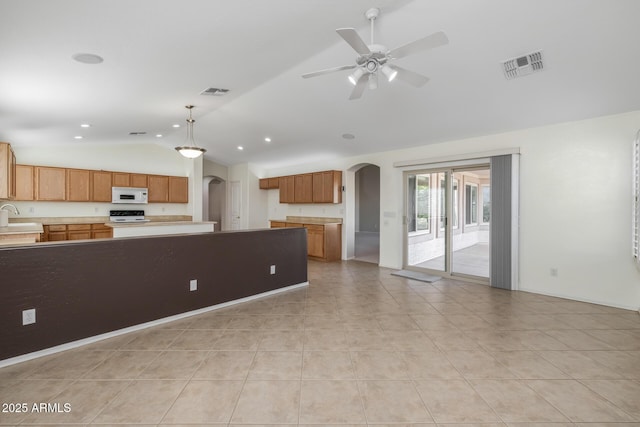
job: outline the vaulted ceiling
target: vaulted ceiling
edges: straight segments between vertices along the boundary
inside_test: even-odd
[[[636,53],[640,35],[640,0],[125,0],[0,0],[0,139],[16,145],[46,145],[150,143],[171,147],[185,143],[186,104],[194,104],[195,142],[208,150],[205,157],[226,165],[248,162],[270,167],[428,144],[640,109],[640,56]],[[399,81],[380,81],[378,90],[366,90],[361,99],[348,100],[353,87],[348,81],[349,70],[303,80],[303,73],[354,63],[357,55],[334,29],[353,26],[368,43],[370,27],[363,13],[373,6],[382,10],[375,24],[375,42],[393,48],[440,30],[447,34],[450,44],[394,61],[398,65],[429,77],[430,82],[418,89]],[[503,74],[502,61],[537,51],[543,52],[544,71],[509,80]],[[101,64],[84,64],[71,59],[76,53],[94,53],[105,59]],[[208,87],[229,89],[222,97],[199,94]],[[91,123],[91,128],[80,128],[80,123]]]

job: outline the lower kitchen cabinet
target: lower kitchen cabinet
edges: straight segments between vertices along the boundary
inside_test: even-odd
[[[44,231],[42,241],[54,241],[77,240],[104,238],[112,238],[112,229],[104,224],[102,223],[96,223],[94,224],[58,224],[44,225],[43,227]]]
[[[323,261],[337,261],[341,260],[341,224],[337,223],[317,224],[307,224],[279,221],[270,221],[271,228],[296,227],[303,227],[307,229],[307,251],[310,258]]]

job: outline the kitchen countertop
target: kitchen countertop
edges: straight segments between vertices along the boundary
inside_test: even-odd
[[[286,219],[271,219],[268,221],[283,222],[295,223],[302,224],[316,225],[333,224],[342,224],[342,218],[320,217],[307,217],[287,216]]]
[[[17,223],[11,222],[8,226],[4,227],[0,227],[0,235],[30,234],[36,234],[43,233],[43,227],[41,223],[30,222],[26,223]]]
[[[187,221],[150,221],[146,222],[106,222],[105,225],[114,228],[127,227],[131,227],[133,226],[138,227],[161,226],[183,226],[205,224],[217,224],[217,221],[203,221],[199,222]]]
[[[106,223],[110,222],[109,216],[94,216],[92,217],[13,217],[10,219],[10,223],[39,223],[43,225],[70,224],[83,224]],[[184,215],[173,215],[155,216],[149,215],[144,217],[150,220],[150,222],[178,222],[183,221],[192,222],[192,216]]]

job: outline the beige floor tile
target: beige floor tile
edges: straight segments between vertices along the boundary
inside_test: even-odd
[[[453,323],[449,322],[445,316],[438,314],[410,314],[411,317],[423,331],[432,330],[459,330]]]
[[[440,350],[445,351],[470,350],[481,350],[480,346],[469,336],[462,332],[455,332],[443,330],[429,330],[424,332]]]
[[[304,333],[304,350],[348,350],[347,338],[344,332],[332,330],[306,330]]]
[[[207,355],[200,366],[193,375],[193,379],[228,380],[244,380],[247,376],[255,355],[254,351],[214,351]]]
[[[561,411],[573,422],[625,422],[636,421],[630,416],[599,395],[577,381],[573,380],[533,380],[526,383],[545,399]]]
[[[617,350],[640,350],[640,334],[632,330],[589,330],[585,332],[599,340],[604,342]]]
[[[640,351],[587,351],[582,353],[593,360],[613,370],[621,376],[628,379],[640,380]]]
[[[520,379],[566,379],[570,378],[559,369],[543,358],[538,353],[530,351],[515,351],[511,352],[495,352],[491,354],[497,361],[506,367]]]
[[[556,314],[551,316],[557,320],[568,325],[573,328],[582,330],[591,329],[611,329],[607,324],[602,321],[596,314]]]
[[[461,379],[463,378],[459,371],[455,368],[443,353],[439,351],[429,351],[427,352],[420,351],[416,352],[401,352],[399,353],[405,362],[408,376],[412,379]]]
[[[25,423],[34,424],[40,423],[45,424],[79,424],[91,422],[100,411],[128,385],[131,381],[107,381],[81,380],[74,383],[52,399],[43,403],[51,403],[59,405],[55,412],[36,412],[32,411],[24,420]]]
[[[22,407],[13,411],[4,412],[0,409],[0,424],[18,424],[31,412],[33,403],[46,402],[52,402],[54,397],[71,385],[73,381],[67,380],[16,380],[7,380],[0,389],[0,403],[27,403],[27,412],[22,412]]]
[[[170,424],[183,423],[187,424],[216,423],[228,423],[238,400],[243,381],[202,381],[198,380],[189,382],[173,404],[162,420],[162,424]]]
[[[422,399],[436,423],[473,423],[498,422],[501,420],[498,416],[471,386],[464,380],[423,380],[415,382],[417,389]]]
[[[51,357],[37,369],[28,376],[29,379],[73,379],[78,378],[90,371],[101,363],[111,355],[111,351],[98,351],[79,349],[75,350],[66,351]]]
[[[353,381],[337,380],[304,380],[301,385],[300,408],[300,423],[319,424],[362,423],[366,422],[357,383]]]
[[[356,375],[358,379],[362,379],[369,380],[373,379],[402,380],[409,379],[408,372],[408,368],[400,354],[398,352],[372,351],[364,352],[351,352],[351,356]]]
[[[451,363],[460,373],[464,377],[468,379],[511,379],[518,377],[505,366],[498,362],[495,358],[485,351],[449,351],[444,353]]]
[[[542,331],[534,330],[529,331],[518,331],[514,333],[529,350],[538,350],[542,351],[549,350],[570,350],[571,348],[555,338],[548,335]]]
[[[544,332],[574,350],[614,350],[613,347],[598,339],[580,330],[548,330]]]
[[[586,356],[582,352],[574,351],[546,351],[539,353],[542,357],[571,377],[577,379],[621,379],[620,375],[608,367],[597,362]]]
[[[585,385],[590,389],[603,397],[636,419],[636,421],[640,421],[640,382],[629,380],[584,380],[580,382]]]
[[[266,316],[260,315],[241,315],[231,316],[230,320],[226,325],[228,329],[255,330],[260,329],[263,322]]]
[[[205,330],[195,329],[193,330],[186,330],[171,343],[167,348],[171,350],[211,350],[216,348],[216,343],[223,334],[225,332],[221,330]]]
[[[376,317],[369,315],[343,315],[342,318],[344,322],[344,326],[346,330],[375,330],[382,331]]]
[[[305,313],[305,308],[306,304],[303,302],[282,302],[280,303],[276,303],[271,310],[271,314],[278,315],[301,315]]]
[[[432,340],[421,330],[411,330],[409,331],[387,331],[385,334],[387,345],[383,348],[388,350],[389,344],[393,348],[399,351],[437,351],[438,349]]]
[[[83,377],[85,379],[134,379],[162,353],[159,351],[132,351],[125,350],[114,352],[106,359],[92,370],[86,373]]]
[[[214,350],[238,350],[253,351],[257,350],[258,346],[263,335],[262,331],[234,330],[227,330],[215,341]]]
[[[339,316],[335,315],[306,315],[304,321],[304,328],[308,330],[319,329],[344,330],[345,326],[343,320]]]
[[[492,408],[500,417],[505,422],[565,422],[569,420],[560,412],[520,380],[472,380],[471,384],[478,393]]]
[[[277,330],[263,331],[258,350],[269,351],[302,351],[304,344],[304,331]]]
[[[138,377],[141,379],[190,379],[208,354],[204,351],[164,351],[147,366]]]
[[[94,420],[94,423],[159,423],[186,384],[186,381],[170,380],[135,380],[106,406]]]
[[[260,326],[261,329],[268,330],[304,330],[304,316],[300,315],[271,315],[269,316],[264,316],[264,319]]]
[[[364,406],[365,413],[368,423],[429,423],[433,421],[422,401],[415,387],[411,381],[358,381],[358,385]]]
[[[248,424],[259,423],[268,423],[297,424],[299,419],[300,393],[300,381],[246,381],[231,419],[231,423],[244,423]]]
[[[249,380],[292,380],[301,378],[302,360],[302,352],[258,351],[249,370],[248,377]]]
[[[232,318],[233,317],[229,315],[209,314],[203,314],[205,315],[195,316],[185,329],[226,329],[228,325]]]
[[[488,322],[484,321],[481,317],[473,314],[449,314],[445,316],[448,321],[454,325],[459,329],[464,330],[489,329],[492,327]]]
[[[182,330],[176,330],[157,328],[144,331],[140,331],[136,337],[121,347],[122,349],[133,350],[162,350],[168,348],[171,343],[182,333]]]
[[[304,351],[303,358],[302,379],[343,379],[348,380],[355,379],[355,373],[351,358],[350,353],[345,351]]]
[[[384,331],[404,331],[419,330],[418,324],[408,315],[382,315],[376,317],[381,329]]]

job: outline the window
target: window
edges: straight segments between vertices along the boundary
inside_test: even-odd
[[[481,185],[482,193],[482,224],[486,224],[490,222],[491,203],[490,194],[490,185]]]
[[[430,182],[429,175],[416,175],[416,181],[416,231],[429,231],[430,217]]]
[[[478,221],[478,188],[477,184],[465,184],[465,225],[477,225]]]
[[[444,174],[438,174],[440,177],[440,187],[439,198],[438,215],[439,229],[443,231],[445,227],[446,207],[446,203],[445,196],[446,188]]]
[[[640,131],[638,131],[634,144],[633,153],[633,187],[634,191],[633,198],[633,222],[632,226],[633,234],[632,238],[633,242],[633,255],[637,263],[640,264],[640,187]]]

